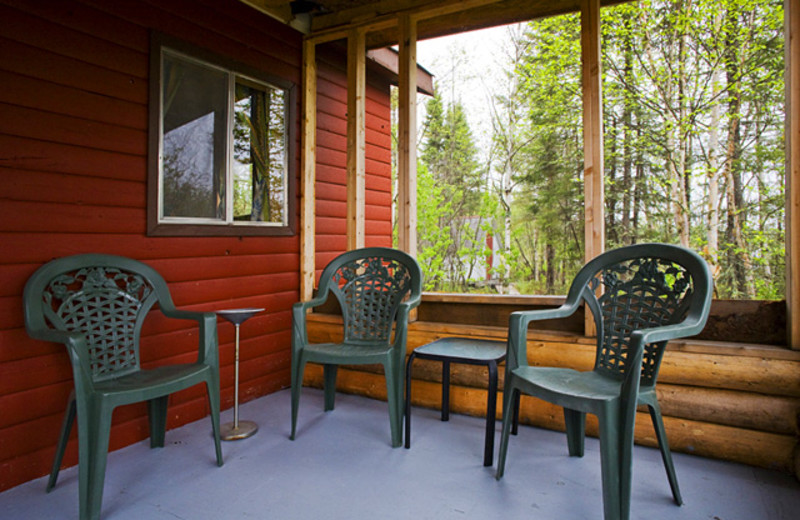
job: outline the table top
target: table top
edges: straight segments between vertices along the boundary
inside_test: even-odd
[[[219,316],[237,325],[242,323],[254,315],[265,310],[264,308],[239,308],[237,309],[226,309],[213,311]]]
[[[476,361],[500,361],[506,356],[506,342],[500,341],[484,340],[460,337],[446,337],[416,348],[414,352],[418,357],[448,358],[453,360]]]

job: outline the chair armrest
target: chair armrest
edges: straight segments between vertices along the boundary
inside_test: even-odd
[[[218,366],[218,348],[217,325],[217,317],[215,313],[211,312],[201,312],[181,310],[173,308],[162,308],[162,313],[168,318],[190,320],[198,322],[199,332],[198,355],[198,363],[208,364],[212,366]]]
[[[680,323],[669,325],[637,330],[633,331],[630,338],[630,353],[633,357],[626,374],[620,392],[620,396],[624,404],[623,408],[626,412],[626,416],[621,419],[628,423],[633,424],[640,384],[644,351],[646,345],[695,335],[701,331],[706,321],[705,317],[689,316]]]
[[[30,336],[35,339],[49,342],[60,343],[69,346],[69,344],[78,341],[84,341],[84,335],[78,332],[65,331],[47,328],[49,329],[28,329],[27,331]]]
[[[82,385],[90,389],[93,387],[92,374],[88,359],[80,352],[87,352],[85,335],[79,332],[48,329],[27,329],[29,336],[35,339],[55,343],[62,343],[67,349],[73,370],[73,375],[76,385]]]
[[[405,309],[406,314],[413,309],[419,306],[421,302],[421,294],[415,294],[417,295],[412,294],[409,299],[403,302],[399,306],[399,310],[401,311]]]
[[[394,344],[393,348],[397,349],[402,352],[401,356],[405,356],[406,352],[405,346],[407,337],[408,323],[408,317],[412,309],[416,308],[421,303],[421,294],[413,295],[409,300],[400,303],[397,310]]]
[[[311,300],[298,302],[293,305],[293,309],[302,309],[304,313],[310,309],[319,306],[323,304],[327,301],[328,297],[327,291],[326,293],[321,293]]]
[[[167,309],[162,307],[161,310],[163,314],[167,317],[177,319],[183,319],[192,320],[200,322],[206,315],[215,316],[214,313],[208,312],[200,312],[181,310],[175,308]]]
[[[574,301],[568,301],[559,307],[554,309],[523,311],[516,311],[511,314],[509,320],[509,327],[506,366],[510,368],[527,365],[527,330],[531,322],[544,320],[565,318],[573,314],[578,309],[577,299]]]
[[[693,336],[701,332],[707,320],[690,317],[679,323],[658,327],[633,331],[632,336],[641,335],[642,345],[646,345],[659,342]]]
[[[306,316],[308,310],[321,305],[327,301],[327,292],[324,296],[318,295],[317,297],[307,301],[295,303],[292,308],[292,338],[291,340],[293,352],[298,350],[308,343],[307,326]]]

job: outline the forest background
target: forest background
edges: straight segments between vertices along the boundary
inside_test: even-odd
[[[639,242],[679,243],[700,252],[713,268],[716,298],[783,299],[785,290],[784,199],[784,45],[782,0],[643,0],[601,9],[603,88],[606,249]],[[469,48],[449,51],[443,74],[437,74],[436,94],[425,102],[418,149],[418,253],[428,291],[564,294],[583,261],[583,143],[579,15],[572,14],[506,27],[501,52],[495,56],[503,73],[483,82],[488,91],[478,124],[470,121],[464,95],[457,94],[464,73],[478,73]],[[471,46],[487,44],[477,36]]]

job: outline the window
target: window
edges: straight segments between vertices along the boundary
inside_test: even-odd
[[[151,141],[148,205],[148,227],[150,235],[285,235],[294,233],[295,223],[293,165],[294,90],[291,84],[245,67],[232,65],[203,51],[157,37],[151,69],[160,80],[151,87]]]

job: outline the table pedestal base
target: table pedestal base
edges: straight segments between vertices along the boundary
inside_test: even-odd
[[[221,425],[221,439],[227,441],[231,441],[244,439],[250,437],[258,431],[258,425],[251,421],[239,421],[238,428],[236,428],[233,422],[228,423]]]

